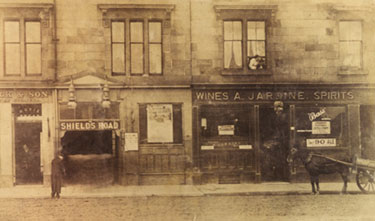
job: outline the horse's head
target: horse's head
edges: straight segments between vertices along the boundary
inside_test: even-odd
[[[297,157],[297,155],[298,149],[294,147],[292,147],[289,152],[288,156],[287,157],[287,161],[288,163],[292,163]]]

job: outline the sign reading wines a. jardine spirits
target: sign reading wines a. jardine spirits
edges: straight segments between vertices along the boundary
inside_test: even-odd
[[[63,121],[65,122],[60,122],[60,130],[65,131],[74,131],[93,130],[113,130],[120,129],[120,125],[119,121]]]

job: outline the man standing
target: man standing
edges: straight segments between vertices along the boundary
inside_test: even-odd
[[[51,190],[52,188],[51,197],[54,198],[56,194],[57,199],[58,198],[60,198],[61,189],[62,183],[62,179],[65,174],[65,169],[63,163],[63,156],[60,154],[59,154],[52,160],[51,173]]]

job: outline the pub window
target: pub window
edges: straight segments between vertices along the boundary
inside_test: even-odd
[[[342,106],[322,106],[318,107],[296,107],[296,141],[299,146],[306,148],[331,148],[344,147],[348,144],[348,140],[347,115],[346,108]]]
[[[362,68],[362,21],[339,21],[339,42],[340,58],[341,70],[360,69]]]
[[[206,146],[213,146],[214,149],[221,148],[238,148],[242,145],[252,145],[252,138],[250,135],[250,121],[251,111],[248,107],[240,106],[236,107],[236,108],[224,106],[208,107],[210,106],[202,106],[200,113],[200,123],[201,145]]]
[[[140,131],[140,143],[182,143],[182,108],[181,104],[140,104],[139,107]]]
[[[41,75],[42,70],[41,65],[42,60],[41,47],[41,25],[40,21],[9,20],[11,21],[4,21],[4,43],[5,71],[5,75],[10,76]]]
[[[130,20],[124,20],[120,21],[116,20],[111,22],[112,44],[112,73],[115,74],[125,75],[128,68],[131,74],[162,74],[162,21],[136,20],[134,21]],[[146,69],[145,62],[148,61],[148,65]],[[129,38],[126,38],[128,32],[130,33]],[[129,50],[126,49],[126,45],[129,45]],[[129,28],[125,25],[129,23]],[[129,64],[125,61],[130,61]]]

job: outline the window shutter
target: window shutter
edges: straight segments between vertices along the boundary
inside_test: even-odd
[[[173,137],[174,143],[182,143],[182,111],[181,104],[173,104]]]
[[[147,105],[145,104],[139,104],[139,129],[140,143],[147,143]]]

